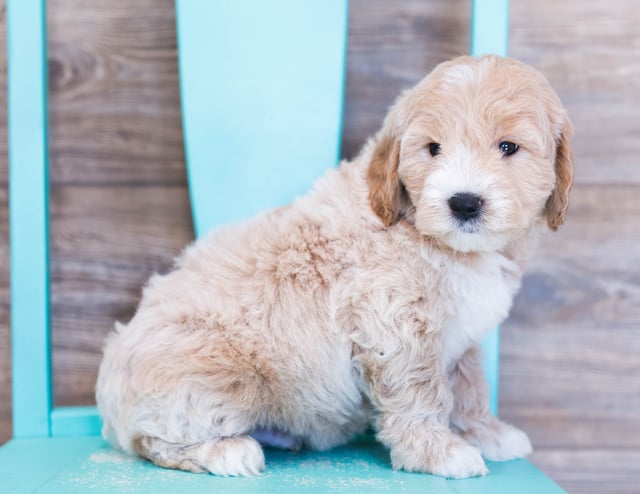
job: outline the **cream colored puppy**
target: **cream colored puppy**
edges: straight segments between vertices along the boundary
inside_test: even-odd
[[[505,319],[518,289],[528,248],[545,223],[554,230],[564,221],[573,171],[569,143],[571,125],[558,97],[539,73],[516,61],[489,56],[481,58],[463,57],[441,65],[395,102],[378,134],[369,141],[357,158],[326,174],[308,194],[287,207],[271,211],[243,223],[218,230],[187,248],[170,274],[150,278],[135,316],[108,338],[97,384],[97,404],[104,420],[104,435],[114,444],[165,467],[227,475],[254,475],[266,466],[259,440],[287,447],[332,448],[373,425],[379,440],[389,448],[393,468],[460,478],[487,474],[483,459],[504,460],[526,456],[532,449],[526,434],[490,415],[478,348],[485,334]]]

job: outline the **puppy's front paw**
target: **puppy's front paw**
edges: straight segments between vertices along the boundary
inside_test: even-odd
[[[403,469],[407,471],[428,473],[454,479],[459,479],[486,475],[488,471],[481,454],[480,450],[472,446],[459,437],[447,430],[439,433],[431,433],[425,442],[417,441],[415,437],[404,437],[402,442],[391,448],[391,461],[394,469]],[[422,448],[415,449],[417,445],[423,443]]]
[[[532,445],[526,433],[502,421],[496,419],[487,424],[479,425],[468,431],[463,434],[464,439],[479,448],[486,459],[493,461],[505,461],[520,458],[524,458],[532,452]]]
[[[470,445],[463,441],[456,441],[451,444],[442,460],[435,465],[431,473],[445,477],[455,479],[459,479],[486,475],[489,472],[482,458],[481,452],[477,448]]]

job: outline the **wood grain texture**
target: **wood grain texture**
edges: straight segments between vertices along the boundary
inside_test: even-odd
[[[0,95],[0,132],[0,187],[6,188],[8,181],[8,166],[7,125],[7,79],[6,22],[6,0],[0,0]]]
[[[50,148],[52,183],[51,214],[54,371],[55,404],[93,404],[93,390],[103,340],[116,319],[126,321],[132,316],[143,284],[152,272],[166,270],[172,259],[193,236],[187,195],[180,113],[174,2],[170,0],[104,0],[92,2],[54,0],[49,2]]]
[[[580,186],[573,189],[567,224],[556,234],[549,234],[543,239],[538,253],[529,265],[528,272],[503,333],[501,390],[503,416],[522,425],[531,433],[534,444],[544,447],[640,447],[640,434],[629,434],[630,430],[640,431],[640,270],[638,262],[640,239],[640,195],[637,187],[597,186]]]
[[[93,390],[104,337],[112,328],[115,320],[128,321],[132,316],[143,285],[153,272],[166,272],[170,267],[173,259],[192,238],[192,232],[187,190],[183,187],[173,186],[128,187],[116,186],[84,186],[56,186],[52,198],[52,250],[54,254],[52,265],[54,376],[55,401],[57,405],[90,404],[94,402]]]
[[[50,141],[51,179],[54,186],[68,184],[126,184],[130,186],[156,184],[185,185],[185,175],[180,114],[174,4],[173,0],[104,0],[88,2],[64,0],[49,0],[48,4],[49,30]]]
[[[547,449],[534,452],[531,461],[563,487],[571,494],[637,494],[640,490],[638,468],[640,464],[640,449],[593,449],[585,450],[563,449]]]
[[[575,124],[576,179],[568,222],[558,233],[544,236],[502,335],[501,416],[530,432],[536,451],[532,460],[572,493],[638,493],[640,437],[640,274],[638,265],[640,238],[640,59],[640,5],[633,0],[522,0],[511,4],[511,54],[542,70],[559,92]],[[168,269],[173,258],[192,237],[181,134],[173,0],[48,0],[49,34],[52,279],[55,400],[57,404],[91,404],[102,340],[116,319],[126,321],[133,313],[144,281],[154,272]],[[402,89],[411,86],[439,62],[468,51],[469,0],[351,0],[343,155],[352,158],[367,137],[377,130],[387,109]],[[6,111],[0,112],[0,442],[8,437],[10,425],[9,317],[6,132]],[[0,0],[0,107],[6,107],[6,69],[4,0]]]
[[[6,44],[6,0],[0,0],[0,444],[10,436],[11,432],[11,363],[10,330],[9,252],[8,217],[8,173],[7,120],[7,67]]]
[[[575,141],[577,169],[576,181],[587,184],[640,184],[640,121],[637,117],[640,111],[640,6],[634,0],[536,1],[511,2],[511,21],[510,54],[538,68],[547,76],[562,98],[576,127]]]
[[[350,0],[350,7],[343,145],[343,155],[348,158],[353,157],[368,137],[378,130],[387,110],[402,90],[409,88],[428,73],[435,65],[452,57],[468,53],[469,45],[470,0],[407,0],[392,2],[385,0]]]

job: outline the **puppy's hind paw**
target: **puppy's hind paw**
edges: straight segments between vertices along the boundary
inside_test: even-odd
[[[259,474],[265,467],[265,460],[262,448],[256,440],[249,436],[239,436],[237,437],[231,437],[210,441],[210,447],[203,451],[204,456],[202,460],[208,471],[216,475],[225,476],[251,476]]]

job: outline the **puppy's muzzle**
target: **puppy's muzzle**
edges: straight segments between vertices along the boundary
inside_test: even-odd
[[[469,193],[457,193],[449,199],[448,203],[454,217],[463,222],[469,221],[477,218],[482,213],[483,198],[477,195]]]

